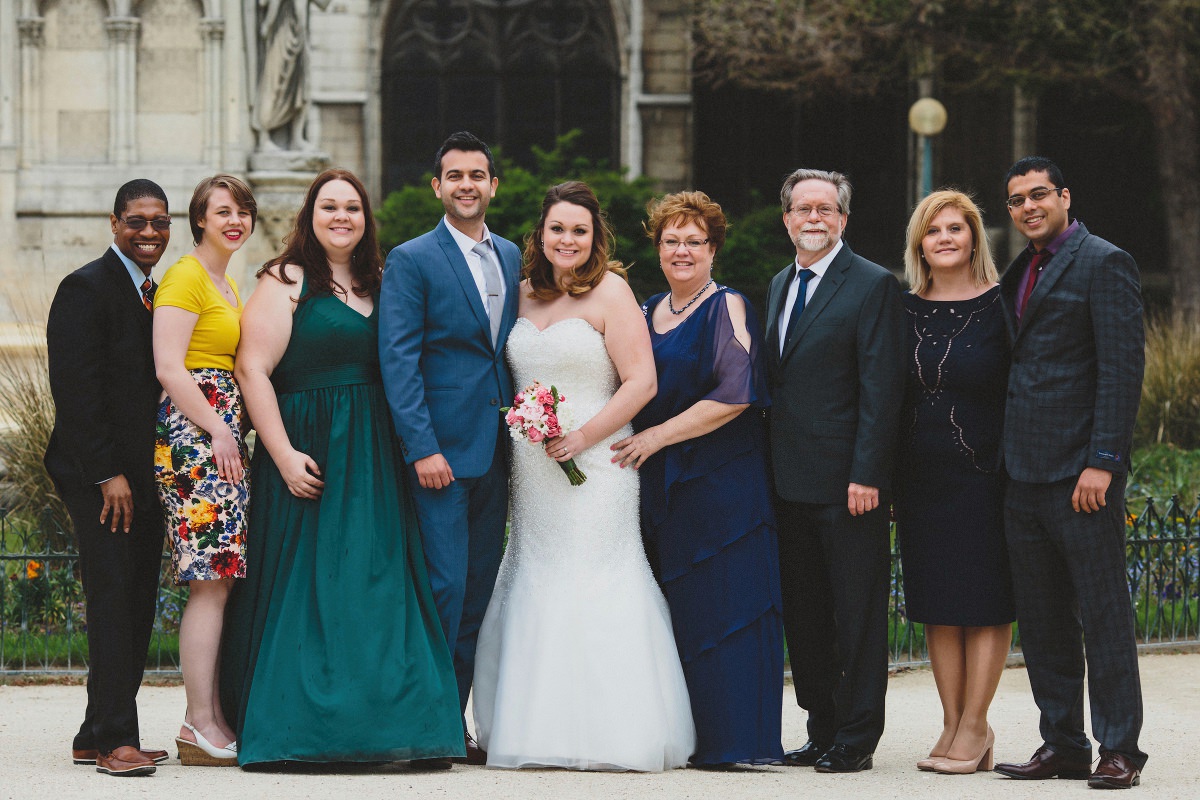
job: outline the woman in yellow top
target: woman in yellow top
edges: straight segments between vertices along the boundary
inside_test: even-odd
[[[245,511],[248,497],[246,448],[243,439],[243,404],[232,370],[240,336],[241,302],[235,282],[225,274],[231,258],[253,231],[257,210],[252,193],[244,182],[224,174],[202,180],[195,189],[189,208],[189,221],[196,248],[169,268],[155,294],[153,336],[156,372],[164,391],[158,414],[155,469],[158,489],[172,543],[176,585],[191,584],[180,627],[180,659],[188,704],[177,742],[181,761],[185,765],[236,765],[235,734],[220,710],[217,669],[225,604],[235,578],[245,577]]]

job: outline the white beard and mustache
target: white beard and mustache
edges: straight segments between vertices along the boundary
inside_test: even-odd
[[[797,248],[809,252],[817,252],[831,247],[836,240],[830,231],[829,226],[824,223],[819,223],[815,226],[811,226],[797,233],[793,240]]]

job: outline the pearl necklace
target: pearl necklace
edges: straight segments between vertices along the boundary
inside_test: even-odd
[[[674,315],[680,315],[693,305],[704,293],[710,285],[714,284],[714,279],[710,277],[709,281],[694,295],[688,303],[678,310],[675,309],[672,302],[672,293],[668,292],[668,303],[669,311]]]

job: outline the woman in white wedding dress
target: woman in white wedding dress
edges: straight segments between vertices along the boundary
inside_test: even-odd
[[[587,770],[659,771],[684,766],[695,747],[695,728],[666,603],[648,566],[640,534],[637,472],[614,465],[610,445],[630,434],[629,420],[655,395],[656,373],[645,320],[618,264],[607,261],[611,237],[591,189],[581,182],[568,182],[551,188],[543,202],[541,221],[527,241],[519,318],[508,339],[507,354],[516,387],[552,383],[565,398],[570,420],[565,436],[547,441],[544,449],[522,441],[512,444],[511,535],[479,637],[474,678],[474,715],[479,741],[492,767],[558,767]],[[587,476],[586,483],[573,487],[557,462],[572,459]]]

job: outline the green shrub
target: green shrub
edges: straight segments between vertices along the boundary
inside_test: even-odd
[[[657,272],[657,258],[642,232],[641,224],[645,217],[645,207],[654,194],[652,183],[645,176],[630,180],[624,170],[613,169],[605,161],[593,161],[573,153],[580,132],[576,130],[557,138],[554,149],[532,148],[535,166],[532,170],[518,165],[496,149],[497,169],[500,181],[496,196],[489,206],[486,223],[491,231],[524,247],[524,239],[539,219],[542,200],[549,187],[568,180],[583,180],[594,190],[617,235],[614,257],[628,266],[635,263],[638,267],[630,271],[630,280],[636,291],[650,286],[654,276],[644,279],[642,273]],[[376,214],[381,244],[387,250],[428,231],[445,212],[431,188],[432,173],[428,173],[416,185],[407,185],[387,196]]]
[[[1133,452],[1130,479],[1125,494],[1131,506],[1135,499],[1152,497],[1163,507],[1170,497],[1177,494],[1182,506],[1190,507],[1200,493],[1200,450],[1184,450],[1169,444],[1160,444],[1142,448]]]
[[[541,203],[548,187],[567,180],[583,180],[594,190],[616,234],[614,257],[629,268],[629,282],[640,300],[668,288],[660,270],[658,255],[643,230],[647,204],[657,195],[649,178],[629,179],[625,171],[574,154],[574,147],[580,131],[573,131],[557,139],[553,150],[533,149],[534,169],[519,166],[496,150],[499,189],[487,212],[488,229],[524,247],[524,239],[539,219]],[[717,257],[714,273],[718,281],[746,294],[761,317],[765,314],[765,296],[770,278],[794,258],[794,249],[787,236],[778,206],[773,203],[731,221],[725,246]],[[384,251],[427,232],[445,212],[430,188],[431,172],[418,183],[405,186],[389,195],[376,212],[380,239]]]
[[[1154,444],[1170,444],[1186,450],[1200,448],[1200,320],[1174,315],[1150,319],[1146,329],[1146,371],[1134,439],[1135,449]]]

